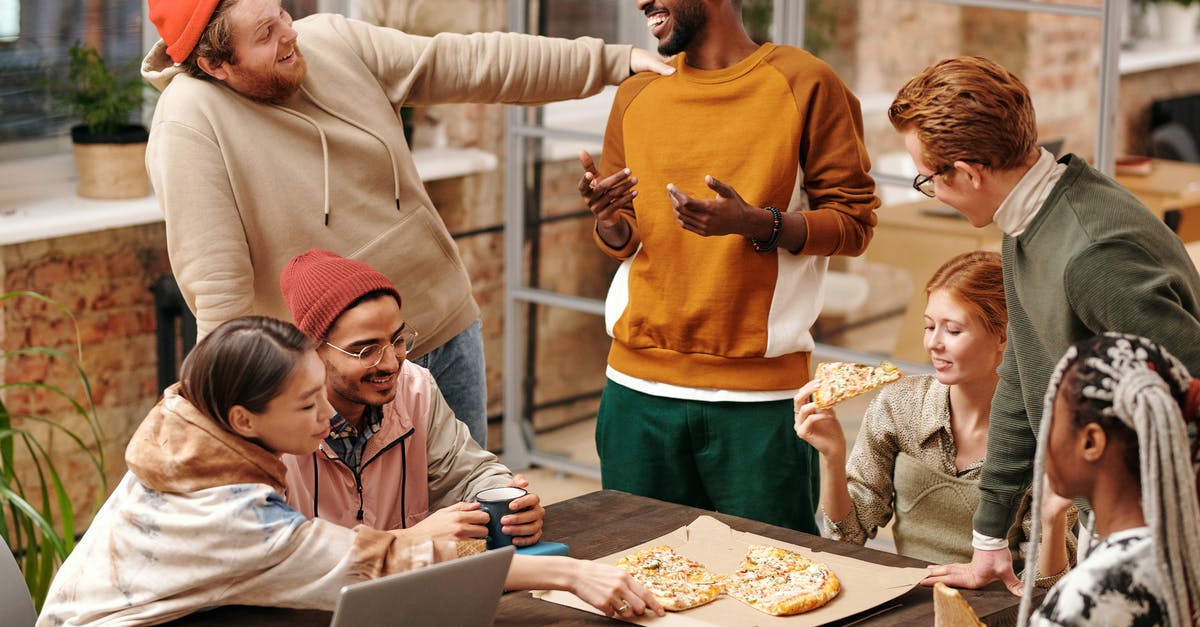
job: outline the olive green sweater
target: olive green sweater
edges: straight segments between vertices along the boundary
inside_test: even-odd
[[[1193,373],[1200,370],[1200,277],[1177,236],[1126,190],[1072,154],[1062,160],[1068,167],[1027,229],[1019,237],[1004,236],[1002,247],[1004,279],[1009,317],[1008,342],[991,411],[987,460],[981,478],[982,500],[973,520],[976,532],[1002,539],[1013,522],[1022,496],[1030,482],[1038,428],[1041,419],[1049,377],[1070,344],[1107,331],[1134,333],[1154,340],[1176,355]]]

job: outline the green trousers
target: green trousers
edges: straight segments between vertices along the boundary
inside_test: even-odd
[[[739,516],[815,534],[819,533],[815,518],[819,496],[818,454],[793,432],[793,409],[791,399],[763,402],[711,402],[675,399],[644,394],[608,380],[602,395],[596,432],[596,442],[601,461],[602,487]]]

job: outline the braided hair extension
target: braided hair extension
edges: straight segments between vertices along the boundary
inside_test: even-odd
[[[1133,474],[1141,479],[1143,515],[1152,532],[1155,562],[1165,587],[1169,625],[1196,625],[1198,615],[1189,612],[1200,609],[1200,507],[1197,503],[1195,476],[1190,457],[1189,442],[1181,410],[1193,385],[1187,369],[1164,349],[1146,339],[1132,335],[1109,333],[1071,346],[1055,368],[1047,391],[1034,462],[1032,537],[1027,558],[1036,562],[1040,541],[1040,513],[1043,479],[1054,401],[1061,387],[1075,413],[1076,427],[1095,421],[1113,438],[1127,442],[1125,463]],[[1022,627],[1028,623],[1034,581],[1027,569],[1018,621]]]

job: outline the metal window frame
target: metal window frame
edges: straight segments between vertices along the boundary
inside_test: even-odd
[[[503,460],[511,468],[520,469],[535,465],[577,475],[600,478],[598,467],[536,449],[529,415],[525,416],[521,374],[524,370],[526,336],[521,308],[525,305],[545,305],[604,316],[603,300],[579,297],[531,287],[527,283],[523,264],[525,233],[523,168],[528,156],[526,140],[530,138],[603,141],[603,134],[548,128],[527,123],[522,108],[510,106],[505,110],[504,189],[504,257],[505,270],[503,388]],[[1114,158],[1113,135],[1115,126],[1120,32],[1120,16],[1124,14],[1128,0],[1104,0],[1102,8],[1016,0],[922,0],[954,5],[1095,17],[1102,20],[1102,47],[1100,67],[1100,95],[1097,130],[1097,162],[1101,171],[1112,175]],[[774,0],[773,31],[776,41],[802,47],[805,0]],[[507,14],[509,31],[524,32],[528,30],[527,0],[509,0]],[[819,344],[813,353],[829,359],[863,362],[874,360],[877,356]],[[884,173],[871,173],[878,183],[910,185],[910,178]],[[928,365],[900,364],[909,372],[930,372]],[[634,21],[621,15],[622,33]]]

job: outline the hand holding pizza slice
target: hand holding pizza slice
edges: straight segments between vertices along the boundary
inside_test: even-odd
[[[902,373],[896,365],[884,360],[878,367],[842,362],[825,362],[818,365],[813,379],[821,382],[812,395],[814,404],[819,409],[827,409],[843,401],[897,380],[901,377]]]

